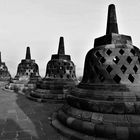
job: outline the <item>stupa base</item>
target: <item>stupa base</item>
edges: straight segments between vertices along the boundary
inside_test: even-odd
[[[59,103],[64,102],[65,98],[66,95],[64,94],[68,91],[66,90],[57,90],[59,89],[53,90],[39,89],[32,91],[31,92],[27,94],[27,98],[28,98],[34,101],[41,102],[57,102]]]
[[[27,83],[17,82],[15,83],[9,83],[5,85],[5,89],[7,90],[16,91],[14,92],[19,92],[20,93],[21,91],[24,95],[24,91],[25,92],[28,90],[34,90],[36,88],[36,84],[32,83]]]
[[[66,104],[59,110],[52,115],[52,126],[62,133],[70,137],[74,137],[75,139],[84,140],[92,139],[93,140],[131,140],[131,139],[135,140],[139,140],[140,136],[140,116],[132,114],[108,114],[93,112],[91,112],[75,108],[70,106]]]
[[[52,121],[52,125],[54,128],[65,136],[72,140],[93,140],[93,137],[90,137],[81,133],[79,133],[71,129],[66,127],[62,124],[56,119],[55,119],[53,120]]]
[[[74,140],[109,140],[104,138],[99,138],[87,135],[83,133],[81,133],[68,127],[67,127],[57,119],[57,113],[55,112],[52,117],[52,121],[51,124],[58,132],[67,137],[69,138],[67,139]]]
[[[27,98],[28,98],[35,101],[40,102],[56,102],[60,103],[61,102],[65,102],[66,95],[67,95],[69,90],[75,87],[77,82],[75,79],[75,81],[71,80],[57,79],[53,80],[55,79],[46,79],[48,80],[44,80],[37,82],[36,87],[36,89],[31,91],[31,92],[27,94]]]

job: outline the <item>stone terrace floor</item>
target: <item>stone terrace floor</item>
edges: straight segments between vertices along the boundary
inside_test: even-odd
[[[0,140],[69,140],[60,134],[51,126],[48,118],[51,114],[53,112],[62,106],[62,104],[58,104],[42,103],[35,102],[28,99],[24,96],[22,94],[18,94],[13,92],[3,90],[4,83],[3,85],[1,82],[0,87]]]

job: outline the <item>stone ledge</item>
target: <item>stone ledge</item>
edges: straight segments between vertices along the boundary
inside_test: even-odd
[[[77,96],[67,95],[66,99],[68,103],[69,104],[74,107],[85,110],[90,111],[102,113],[108,113],[113,114],[111,113],[118,114],[140,114],[140,109],[139,111],[140,103],[139,101],[135,102],[131,102],[121,101],[117,102],[113,101],[97,100],[87,99],[81,98],[75,97]]]
[[[131,125],[133,127],[137,126],[136,127],[140,126],[140,117],[139,115],[127,114],[105,114],[96,112],[92,112],[84,110],[79,109],[72,107],[67,104],[65,104],[64,106],[63,104],[62,111],[69,116],[73,117],[77,119],[84,120],[82,121],[87,121],[95,123],[110,124],[116,125],[119,126],[127,126],[129,127]]]
[[[68,128],[68,130],[71,130],[75,132],[75,131],[81,134],[82,133],[84,135],[88,135],[90,137],[102,137],[104,139],[121,139],[119,140],[128,139],[132,139],[139,140],[140,134],[140,126],[136,127],[137,126],[132,127],[131,125],[129,126],[119,126],[111,124],[93,123],[94,122],[83,121],[72,117],[67,115],[63,111],[59,110],[55,116],[55,119],[52,120],[52,125],[56,128],[61,130],[59,131],[64,131],[59,127],[55,125],[54,120],[62,126]]]
[[[54,103],[64,103],[64,100],[62,99],[57,98],[57,99],[52,98],[50,99],[51,98],[45,99],[44,99],[40,97],[41,98],[34,97],[29,94],[27,94],[26,97],[31,100],[38,102],[40,102],[41,104],[41,102]]]
[[[66,127],[62,124],[58,121],[60,120],[57,120],[56,116],[55,119],[54,117],[51,123],[52,126],[58,131],[69,138],[69,139],[74,140],[74,139],[77,140],[108,140],[106,139],[94,138],[84,134],[78,132]]]

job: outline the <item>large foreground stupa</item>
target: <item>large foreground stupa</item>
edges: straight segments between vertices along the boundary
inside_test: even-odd
[[[37,88],[36,90],[31,92],[28,97],[31,99],[38,101],[49,101],[49,99],[58,101],[62,101],[65,97],[65,96],[64,92],[69,88],[73,87],[77,84],[77,80],[75,72],[75,66],[71,59],[70,55],[66,55],[65,53],[64,38],[62,37],[60,37],[58,49],[58,53],[57,54],[53,54],[50,61],[49,61],[47,65],[45,78],[41,81],[37,82]]]
[[[124,35],[119,34],[118,29],[116,15],[115,10],[115,6],[111,4],[108,11],[108,17],[106,35],[99,38],[95,39],[94,47],[86,54],[85,62],[83,78],[78,87],[70,91],[70,94],[66,97],[67,102],[58,112],[54,113],[52,117],[52,125],[61,132],[66,135],[70,136],[71,140],[75,138],[85,140],[93,139],[112,140],[140,140],[140,50],[136,47],[132,45],[132,41],[130,36]]]
[[[2,62],[1,55],[1,51],[0,53],[0,81],[9,81],[11,78],[11,76],[5,63],[6,62]]]

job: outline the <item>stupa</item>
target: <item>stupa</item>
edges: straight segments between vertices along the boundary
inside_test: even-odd
[[[37,88],[36,90],[31,92],[28,97],[31,99],[44,102],[49,101],[48,99],[50,99],[54,101],[64,101],[62,100],[66,97],[65,96],[64,92],[69,88],[70,88],[74,87],[77,83],[78,82],[76,77],[75,70],[75,66],[71,59],[70,55],[67,55],[65,54],[64,39],[63,37],[60,37],[59,43],[58,52],[57,54],[53,54],[50,61],[49,61],[47,65],[46,72],[45,76],[42,81],[37,82]]]
[[[140,140],[140,50],[132,44],[132,41],[130,36],[119,34],[117,22],[115,8],[114,4],[109,5],[106,35],[95,39],[94,47],[88,52],[85,59],[85,63],[83,76],[82,80],[77,87],[69,91],[69,93],[66,98],[67,102],[63,107],[53,114],[51,123],[53,127],[54,127],[62,133],[69,136],[72,139],[91,140],[89,139],[116,140]]]
[[[31,59],[30,48],[31,47],[27,47],[26,51],[26,55],[25,59],[22,59],[20,64],[18,65],[17,72],[16,76],[11,81],[8,85],[5,86],[6,90],[7,89],[15,90],[20,91],[18,90],[23,91],[23,89],[32,89],[36,88],[36,85],[37,81],[41,80],[41,78],[39,74],[39,68],[37,64],[36,64],[34,59]]]
[[[9,81],[11,78],[11,76],[5,63],[6,62],[2,62],[1,55],[1,51],[0,53],[0,81]]]
[[[19,64],[17,69],[17,73],[14,79],[15,80],[21,81],[25,81],[35,83],[39,78],[40,80],[39,70],[38,66],[35,62],[35,60],[31,59],[30,48],[31,47],[27,47],[26,51],[26,55],[25,59],[22,59],[20,64]]]

